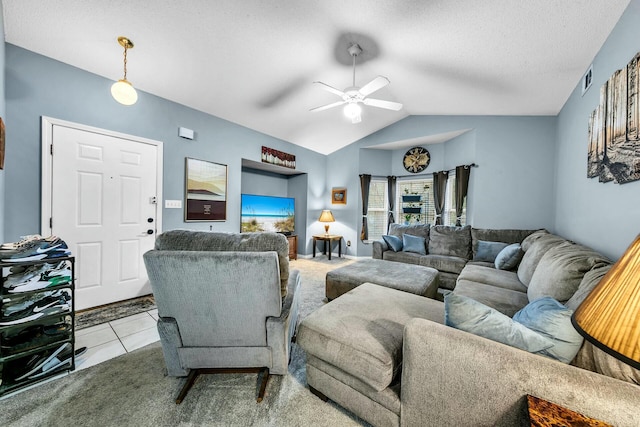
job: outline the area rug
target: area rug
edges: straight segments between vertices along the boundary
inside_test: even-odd
[[[79,312],[76,313],[75,322],[75,329],[78,330],[90,327],[99,324],[109,322],[124,317],[148,311],[156,308],[155,302],[152,295],[149,295],[103,306]]]
[[[17,427],[86,425],[117,426],[368,426],[365,422],[330,401],[324,402],[309,392],[306,382],[305,354],[295,343],[292,348],[292,359],[286,376],[272,376],[269,380],[264,401],[256,404],[257,374],[204,375],[200,377],[181,405],[175,405],[174,400],[185,379],[167,377],[159,342],[144,348],[25,391],[0,402],[0,425]],[[291,266],[302,271],[302,305],[300,314],[303,318],[325,303],[324,288],[324,277],[329,270],[354,262],[343,258],[292,261]]]

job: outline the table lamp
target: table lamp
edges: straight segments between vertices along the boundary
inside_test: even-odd
[[[572,317],[572,322],[577,331],[593,344],[607,353],[637,369],[640,369],[640,234],[622,256],[611,268],[577,309]]]
[[[319,218],[319,222],[329,223],[335,221],[334,217],[331,211],[329,210],[323,210]],[[329,224],[324,224],[325,230],[325,234],[329,236]]]

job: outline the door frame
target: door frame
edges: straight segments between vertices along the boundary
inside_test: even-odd
[[[53,169],[52,165],[53,161],[50,148],[53,142],[53,126],[56,125],[70,128],[128,140],[133,142],[153,145],[157,147],[157,170],[156,183],[157,187],[156,198],[156,236],[162,232],[163,196],[163,142],[159,141],[80,124],[44,116],[41,116],[41,123],[42,141],[41,148],[41,221],[40,234],[44,236],[51,235],[50,219],[52,215],[52,177]]]

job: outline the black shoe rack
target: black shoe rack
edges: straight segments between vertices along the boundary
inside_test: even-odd
[[[75,257],[61,257],[30,262],[22,262],[14,263],[0,262],[2,272],[0,284],[0,397],[65,372],[75,370],[75,352],[74,329],[75,318],[74,299]],[[5,286],[6,282],[23,274],[24,269],[30,268],[59,266],[62,261],[72,270],[69,282],[60,281],[44,288],[19,292],[10,292],[10,288]],[[69,307],[56,309],[56,302],[51,302],[56,296],[68,301]]]

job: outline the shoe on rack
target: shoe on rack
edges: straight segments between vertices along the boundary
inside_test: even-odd
[[[40,277],[41,274],[53,268],[51,264],[33,264],[22,268],[14,267],[10,268],[10,274],[5,279],[2,287],[9,289],[26,283],[35,277]],[[53,269],[58,268],[58,266],[54,266]]]
[[[27,243],[20,248],[13,251],[0,251],[0,258],[5,262],[20,262],[41,260],[48,257],[49,253],[53,251],[51,258],[65,256],[60,253],[66,253],[68,248],[65,242],[61,239],[56,237],[51,240],[46,239],[36,240]]]
[[[36,373],[27,377],[30,379],[36,379],[66,366],[71,367],[72,361],[72,357],[70,345],[63,350],[63,351],[46,361],[42,366],[42,372]],[[82,347],[74,350],[73,356],[77,357],[83,354],[87,351],[87,347]]]
[[[64,343],[52,353],[41,353],[33,355],[24,366],[27,372],[16,378],[15,381],[21,381],[28,378],[33,378],[37,375],[41,376],[50,371],[50,369],[46,371],[43,370],[44,366],[64,351],[71,352],[71,343]]]
[[[5,315],[0,321],[0,326],[6,326],[19,324],[34,320],[45,315],[53,314],[70,310],[70,303],[71,298],[64,288],[55,292],[51,295],[43,298],[39,300],[32,305],[25,309],[20,311],[14,312],[9,315]]]
[[[33,278],[29,281],[9,289],[8,293],[18,293],[35,290],[67,284],[71,282],[71,269],[67,267],[66,269],[56,271],[51,274],[48,272],[42,273],[40,277]]]
[[[4,243],[0,246],[0,250],[15,250],[23,246],[29,242],[43,239],[42,235],[37,234],[31,235],[21,236],[21,240],[17,242]]]

